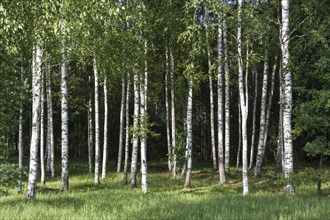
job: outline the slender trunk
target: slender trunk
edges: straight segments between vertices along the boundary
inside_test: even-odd
[[[227,27],[225,19],[223,22],[223,35],[224,55],[224,60],[225,80],[225,130],[225,171],[230,174],[230,99],[229,88],[230,90],[229,81],[229,71],[228,50],[227,31]]]
[[[40,174],[41,181],[41,185],[44,186],[45,184],[45,144],[44,139],[45,141],[44,132],[44,128],[45,122],[44,117],[45,119],[44,104],[44,75],[42,70],[41,83],[41,99],[40,106],[41,110],[40,121],[40,164],[41,176]]]
[[[141,143],[141,149],[140,147],[141,153],[141,175],[142,173],[141,184],[143,193],[147,193],[148,191],[148,185],[147,166],[147,161],[146,142],[147,136],[145,132],[145,130],[147,127],[146,121],[145,106],[145,98],[146,100],[145,91],[145,81],[144,79],[144,83],[140,83],[140,110],[141,122],[140,122],[142,130],[140,145]],[[147,69],[145,66],[145,77],[147,77]],[[145,49],[146,47],[146,42],[145,44]]]
[[[277,146],[276,163],[276,168],[278,172],[283,172],[284,164],[284,155],[283,153],[284,149],[283,130],[283,103],[280,101],[283,100],[283,80],[281,66],[280,64],[279,79],[280,84],[279,87],[279,96],[280,102],[279,107],[280,107],[279,111],[279,115],[278,134]]]
[[[123,138],[124,130],[124,120],[125,114],[124,116],[125,106],[125,83],[124,74],[122,74],[121,81],[122,86],[121,97],[121,103],[120,116],[120,120],[119,137],[119,147],[118,154],[117,169],[117,173],[119,173],[121,169],[122,158],[123,146],[124,136]]]
[[[261,175],[262,165],[264,154],[264,147],[265,149],[264,140],[265,133],[266,113],[267,94],[268,82],[268,73],[269,63],[268,52],[268,48],[265,49],[264,64],[263,77],[262,94],[261,98],[260,117],[260,124],[259,137],[257,155],[256,161],[256,165],[254,173],[255,176],[259,176]]]
[[[174,76],[175,66],[173,54],[171,49],[170,52],[170,57],[171,65],[170,74],[171,84],[171,88],[170,93],[171,91],[171,128],[172,154],[173,159],[172,166],[172,176],[174,180],[176,177],[177,156],[176,153],[176,126],[175,107],[175,91]]]
[[[139,93],[139,81],[137,69],[135,69],[134,74],[134,108],[133,127],[133,141],[132,154],[131,169],[130,186],[131,188],[135,188],[137,186],[136,181],[137,168],[138,148],[139,139],[138,138],[139,115],[139,98],[140,100]]]
[[[242,38],[241,17],[243,0],[238,0],[238,31],[237,35],[238,49],[238,58],[239,80],[239,86],[240,102],[242,118],[242,161],[243,169],[242,167],[243,185],[243,195],[248,195],[248,171],[247,150],[247,110],[246,101],[244,95],[243,69],[242,52],[242,48],[241,42],[242,44]]]
[[[224,129],[223,109],[224,105],[223,100],[223,67],[221,63],[222,63],[223,59],[223,51],[222,30],[222,26],[223,25],[219,24],[218,31],[218,59],[220,63],[218,67],[217,86],[217,91],[218,97],[217,101],[218,105],[218,112],[217,110],[218,118],[218,163],[219,179],[221,184],[224,184],[226,181],[225,173],[224,160],[224,133]]]
[[[21,96],[21,100],[19,112],[19,128],[18,147],[19,155],[18,160],[18,164],[20,171],[19,170],[18,188],[18,193],[22,193],[22,178],[23,160],[23,96],[21,93],[20,98]],[[21,63],[22,61],[21,68],[21,83],[23,86],[24,82],[24,78],[23,57],[21,57]]]
[[[107,148],[108,130],[108,97],[107,82],[107,78],[105,75],[104,84],[104,135],[103,148],[103,152],[102,171],[102,179],[104,179],[108,176],[106,174],[107,172],[107,159],[108,153]]]
[[[292,138],[291,118],[292,106],[292,84],[291,73],[288,66],[289,60],[289,40],[290,35],[289,18],[289,0],[281,0],[282,10],[281,36],[282,66],[284,80],[284,97],[283,116],[283,120],[284,152],[284,171],[286,178],[290,178],[290,177],[293,172],[293,161]],[[286,187],[286,191],[290,193],[294,191],[293,185],[288,184]]]
[[[69,172],[68,161],[69,157],[68,140],[68,99],[67,78],[67,67],[66,54],[64,41],[63,40],[62,47],[62,56],[61,77],[61,118],[62,116],[61,122],[61,126],[62,134],[61,132],[62,139],[61,143],[62,149],[61,154],[62,152],[62,160],[61,158],[62,163],[62,167],[61,176],[62,180],[61,185],[61,190],[64,191],[68,191],[69,187]]]
[[[206,38],[206,47],[207,51],[208,67],[209,82],[210,98],[210,123],[211,143],[212,152],[213,166],[213,170],[217,170],[216,148],[215,143],[215,137],[214,118],[214,103],[213,84],[213,80],[211,68],[212,65],[211,60],[211,55],[209,41],[208,25],[207,22],[205,26]]]
[[[38,147],[40,127],[40,94],[41,72],[42,56],[42,52],[41,48],[37,45],[33,46],[32,67],[32,123],[30,147],[30,154],[29,169],[28,182],[26,196],[27,199],[34,198],[36,195],[37,169],[38,169]]]
[[[254,68],[252,71],[254,75],[254,91],[253,108],[253,115],[252,128],[251,145],[250,156],[250,160],[249,169],[252,169],[254,161],[254,153],[255,141],[256,123],[256,112],[258,93],[258,74],[256,69]]]
[[[89,93],[88,108],[87,112],[88,116],[88,137],[88,153],[89,169],[89,173],[92,173],[93,163],[93,126],[93,122],[92,115],[93,111],[92,106],[92,92],[90,91]],[[91,76],[89,76],[89,85],[91,82]]]
[[[98,185],[99,183],[99,170],[100,150],[100,137],[99,118],[99,105],[98,86],[98,75],[96,59],[94,58],[93,64],[94,78],[94,94],[95,108],[94,106],[95,112],[95,167],[94,165],[95,170],[94,180],[95,185]]]
[[[168,169],[170,173],[172,169],[172,165],[171,160],[173,159],[171,153],[171,139],[170,134],[171,136],[170,130],[169,111],[169,107],[168,88],[168,79],[169,65],[168,50],[166,47],[166,53],[165,51],[166,58],[166,62],[165,81],[165,97],[166,121],[166,135],[167,139],[168,157]]]
[[[237,150],[236,165],[236,171],[239,171],[240,160],[241,154],[242,136],[242,123],[241,121],[242,117],[241,113],[240,104],[238,104],[239,120],[239,135],[238,146]]]
[[[124,171],[124,183],[127,184],[128,180],[128,169],[129,151],[129,142],[130,144],[129,137],[129,131],[128,133],[129,127],[129,109],[129,105],[130,81],[130,75],[131,74],[127,73],[127,82],[126,97],[125,116],[126,121],[125,122],[125,131],[126,129],[125,136],[125,146]]]
[[[192,115],[193,95],[193,79],[192,75],[189,76],[188,85],[188,92],[187,111],[187,137],[186,150],[187,148],[186,155],[187,162],[186,171],[186,175],[184,187],[186,188],[190,188],[192,167],[192,120]],[[194,67],[191,68],[194,69]]]
[[[50,74],[50,65],[48,62],[48,71],[45,71],[46,84],[47,96],[47,171],[51,173],[51,177],[53,178],[55,177],[54,158],[54,140],[53,121],[53,113],[52,96],[52,92]]]

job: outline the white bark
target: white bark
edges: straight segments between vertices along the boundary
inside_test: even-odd
[[[293,172],[293,162],[292,139],[291,117],[292,107],[292,84],[291,73],[289,70],[288,62],[289,62],[289,40],[290,35],[289,18],[289,0],[281,0],[282,11],[281,34],[281,40],[282,62],[282,66],[284,81],[284,98],[283,103],[284,101],[283,112],[283,120],[284,156],[284,174],[288,179]],[[289,184],[286,190],[291,192],[293,189],[292,185]]]
[[[260,126],[259,135],[258,148],[256,161],[256,165],[254,173],[255,176],[260,176],[261,174],[262,165],[264,154],[264,147],[265,149],[264,140],[265,133],[266,113],[267,94],[268,82],[268,73],[269,63],[268,52],[268,48],[265,49],[264,64],[263,77],[262,94],[261,98],[260,117]]]
[[[107,172],[107,159],[108,153],[107,149],[108,129],[108,97],[107,82],[107,78],[105,75],[104,82],[104,133],[103,148],[103,152],[102,171],[102,179],[104,179],[108,176],[106,174]]]
[[[276,167],[278,172],[282,172],[284,167],[284,149],[283,130],[283,102],[282,104],[283,96],[283,87],[284,83],[283,82],[282,71],[281,69],[283,68],[280,68],[279,75],[279,83],[280,81],[279,89],[279,97],[280,101],[279,108],[280,106],[279,112],[279,116],[278,133],[277,148],[276,163]]]
[[[63,40],[62,45],[62,55],[61,76],[61,131],[62,129],[61,136],[62,138],[61,143],[62,151],[61,149],[61,154],[62,158],[61,159],[62,163],[61,178],[62,179],[61,186],[61,190],[64,191],[68,191],[69,187],[69,168],[68,166],[69,160],[68,131],[68,98],[67,77],[67,64],[66,55],[65,44]]]
[[[45,121],[44,100],[45,102],[44,95],[44,75],[42,70],[41,83],[41,99],[40,106],[41,110],[40,121],[40,164],[41,176],[40,174],[41,181],[41,185],[44,186],[45,184],[45,142],[44,129]]]
[[[92,106],[92,92],[89,92],[89,98],[87,108],[87,113],[88,119],[87,117],[88,123],[88,153],[89,169],[89,173],[92,173],[93,161],[93,122],[92,115],[93,111]],[[89,76],[89,85],[91,82],[91,76]]]
[[[47,96],[47,171],[51,173],[51,177],[53,178],[55,177],[54,158],[54,141],[53,122],[53,113],[52,96],[52,92],[50,76],[50,66],[48,63],[48,71],[45,71],[46,84]]]
[[[135,68],[134,75],[134,106],[133,131],[134,129],[133,136],[133,144],[132,151],[131,168],[130,187],[134,189],[137,185],[136,183],[137,165],[138,149],[138,145],[139,141],[137,131],[138,133],[139,119],[139,98],[140,100],[139,93],[139,79],[137,70]]]
[[[166,64],[165,79],[165,102],[166,126],[166,135],[167,139],[168,157],[168,169],[170,173],[172,169],[172,165],[171,161],[172,157],[171,152],[171,137],[170,128],[169,111],[169,107],[168,88],[168,82],[169,64],[168,49],[166,48],[165,56],[166,60]]]
[[[125,136],[125,149],[124,168],[124,183],[127,184],[128,180],[128,169],[129,151],[129,142],[130,144],[129,137],[129,131],[128,133],[130,119],[129,114],[129,110],[130,86],[130,75],[131,74],[127,73],[127,82],[126,97],[125,116],[126,121],[125,122],[125,131],[126,129]]]
[[[171,88],[170,93],[171,91],[171,137],[172,145],[171,143],[172,149],[172,155],[173,159],[172,166],[172,176],[175,180],[176,176],[177,157],[176,152],[176,128],[175,105],[175,91],[174,76],[175,66],[173,54],[171,49],[170,52],[170,59],[171,63],[170,74],[171,84]]]
[[[38,147],[40,127],[40,93],[41,73],[42,55],[42,51],[38,44],[33,47],[32,66],[32,126],[31,133],[30,150],[29,173],[28,178],[28,182],[26,196],[27,199],[34,198],[36,195],[37,170],[38,166]]]
[[[209,92],[210,100],[210,123],[211,143],[212,152],[213,166],[213,170],[217,170],[216,148],[215,143],[215,137],[214,118],[214,101],[213,84],[213,80],[211,68],[212,65],[211,60],[211,55],[209,41],[208,25],[206,21],[205,29],[206,35],[206,47],[207,51],[208,67],[209,82],[209,86],[210,94]]]
[[[190,188],[191,187],[190,182],[191,182],[192,162],[192,115],[193,95],[193,79],[192,75],[190,75],[188,81],[188,91],[187,110],[187,134],[186,153],[186,158],[187,162],[186,171],[186,175],[184,187],[186,188]],[[193,66],[192,69],[194,69]]]
[[[20,170],[18,182],[18,193],[22,193],[22,178],[23,160],[23,120],[23,96],[21,93],[21,100],[19,112],[19,128],[18,147],[19,154],[18,161],[18,165]],[[21,68],[21,82],[23,86],[24,80],[24,75],[23,77],[24,72],[23,63],[23,59],[21,56],[21,63],[22,61]]]
[[[117,173],[119,173],[121,169],[122,157],[123,147],[124,141],[123,137],[124,133],[124,121],[125,117],[124,113],[125,109],[125,84],[124,73],[121,78],[122,87],[121,96],[121,103],[120,116],[120,120],[119,137],[119,147],[118,154],[117,169]]]
[[[238,59],[239,81],[239,90],[240,102],[242,117],[242,161],[243,169],[242,167],[243,185],[243,195],[248,195],[249,191],[248,186],[248,171],[247,150],[247,111],[246,102],[244,94],[243,70],[242,51],[242,38],[241,17],[243,0],[238,0],[238,31],[237,35],[238,49]]]
[[[218,107],[217,114],[218,112],[218,163],[219,179],[221,184],[224,184],[226,181],[225,173],[224,160],[224,123],[223,110],[224,106],[223,99],[223,64],[222,66],[223,58],[223,51],[222,30],[222,26],[223,25],[219,24],[218,31],[218,59],[220,63],[218,67],[217,84],[217,93],[218,95],[217,99]]]
[[[94,181],[95,185],[98,185],[99,183],[99,174],[100,146],[100,137],[99,118],[99,105],[98,86],[98,73],[96,60],[95,57],[93,61],[94,81],[94,98],[95,104],[94,102],[95,108],[94,106],[95,112],[95,164],[94,169],[95,167],[94,176]]]
[[[142,176],[141,181],[141,185],[143,193],[147,193],[148,191],[148,184],[147,165],[147,161],[146,142],[147,136],[145,132],[146,126],[147,126],[145,121],[146,117],[145,110],[146,105],[145,100],[146,99],[145,92],[145,84],[146,78],[145,80],[144,78],[144,83],[140,83],[140,107],[141,125],[142,131],[141,136],[141,140],[140,142],[141,146],[140,151],[141,149],[141,174]],[[147,68],[145,68],[145,78],[147,77]]]
[[[229,82],[229,71],[228,50],[227,31],[227,27],[225,19],[223,22],[223,35],[224,55],[224,59],[225,79],[225,129],[225,171],[230,174],[230,100],[229,87],[230,89]]]
[[[239,131],[238,134],[239,132],[239,137],[237,150],[236,165],[236,171],[240,170],[239,169],[241,153],[242,137],[242,124],[241,120],[242,118],[241,113],[240,104],[238,104],[238,111],[239,115],[238,113],[239,119],[239,128],[238,126]]]
[[[252,71],[254,75],[254,90],[253,107],[253,113],[252,126],[252,130],[251,143],[250,158],[249,169],[253,169],[252,168],[254,161],[254,154],[255,140],[256,122],[256,112],[258,93],[258,74],[256,69],[254,68]]]

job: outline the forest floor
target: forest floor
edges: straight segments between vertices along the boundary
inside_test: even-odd
[[[227,184],[219,185],[217,173],[211,170],[207,164],[195,162],[192,177],[192,188],[188,190],[183,190],[184,179],[179,177],[174,180],[166,170],[166,163],[149,163],[149,192],[145,196],[139,187],[131,190],[128,185],[123,184],[123,173],[115,174],[115,163],[110,161],[108,179],[102,180],[100,185],[94,186],[94,174],[88,174],[88,167],[86,162],[76,161],[70,161],[70,167],[69,192],[66,193],[59,191],[60,183],[60,174],[55,180],[47,176],[46,186],[37,185],[37,199],[25,200],[25,194],[18,194],[14,187],[0,194],[0,219],[330,219],[330,213],[329,207],[330,201],[330,181],[324,181],[321,195],[316,194],[316,184],[306,173],[300,175],[300,181],[296,181],[296,191],[294,195],[288,195],[282,192],[283,181],[272,171],[265,172],[262,178],[252,178],[252,170],[249,180],[250,195],[242,197],[241,171],[237,173],[233,168],[231,176],[227,176]],[[61,168],[57,163],[57,174]],[[140,173],[138,177],[138,185],[140,178]]]

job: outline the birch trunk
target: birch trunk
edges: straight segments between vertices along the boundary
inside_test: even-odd
[[[254,68],[252,71],[254,75],[254,91],[253,108],[253,113],[252,126],[252,130],[251,143],[250,158],[249,169],[252,169],[254,161],[254,154],[255,140],[256,122],[256,112],[258,93],[258,74],[256,69]]]
[[[281,40],[282,62],[282,66],[284,81],[284,97],[283,116],[283,120],[284,152],[284,171],[286,178],[289,178],[293,172],[293,162],[292,139],[291,117],[292,107],[292,84],[291,73],[288,66],[289,60],[289,40],[290,35],[289,18],[289,0],[281,0],[282,10],[281,35]],[[286,192],[293,192],[294,190],[293,186],[289,183],[286,187]]]
[[[130,144],[129,137],[129,131],[128,133],[129,127],[129,106],[129,101],[130,95],[129,97],[130,89],[130,75],[131,74],[127,73],[127,82],[126,97],[125,116],[126,121],[125,122],[125,131],[126,129],[125,136],[125,146],[124,171],[124,183],[127,184],[128,180],[128,169],[129,151],[129,142]]]
[[[93,111],[92,106],[92,92],[90,91],[89,93],[88,108],[87,112],[88,116],[88,136],[88,153],[89,169],[89,173],[92,173],[93,163],[93,122],[92,115]],[[89,85],[91,82],[91,76],[89,76]]]
[[[108,97],[107,82],[107,78],[105,75],[104,84],[104,134],[103,149],[103,153],[102,172],[102,179],[104,179],[108,176],[106,174],[107,172],[107,159],[108,153],[107,148],[108,130]]]
[[[66,57],[65,44],[63,40],[62,47],[62,55],[61,76],[61,129],[62,131],[61,135],[62,139],[61,143],[62,149],[61,153],[62,159],[61,158],[62,163],[61,180],[62,178],[61,187],[61,191],[68,191],[69,189],[69,172],[68,161],[69,157],[68,140],[68,100],[67,79],[67,62]]]
[[[100,150],[100,137],[99,118],[99,105],[98,86],[98,73],[96,59],[95,57],[93,63],[94,79],[94,98],[95,104],[94,102],[95,108],[94,106],[95,112],[95,162],[94,169],[95,167],[94,174],[94,181],[95,185],[98,185],[99,183],[99,170]]]
[[[213,170],[217,170],[216,147],[215,144],[215,137],[214,118],[214,103],[213,84],[213,80],[211,68],[212,65],[211,60],[211,55],[209,41],[208,25],[206,21],[205,29],[206,35],[206,47],[207,51],[208,67],[209,82],[210,98],[210,123],[211,143],[212,152],[213,166]]]
[[[172,170],[172,166],[171,161],[172,157],[171,152],[171,140],[170,136],[171,136],[170,130],[169,111],[169,107],[168,88],[168,82],[169,64],[168,49],[166,48],[165,56],[166,60],[166,64],[165,79],[165,103],[166,113],[165,111],[166,117],[166,135],[167,139],[168,157],[168,169],[170,173]]]
[[[236,171],[239,171],[240,160],[241,154],[242,136],[242,117],[241,113],[240,104],[238,104],[239,120],[239,136],[237,152],[236,163]]]
[[[42,56],[42,52],[41,48],[36,44],[33,48],[32,65],[32,126],[31,131],[30,152],[29,169],[28,182],[26,196],[27,199],[34,198],[36,195],[37,169],[38,169],[38,147],[40,127],[40,92],[41,74]]]
[[[19,170],[18,187],[18,193],[22,193],[22,178],[23,160],[23,120],[23,96],[21,93],[21,100],[19,112],[19,128],[18,147],[19,155],[18,160],[18,164],[20,171]],[[21,83],[23,86],[24,82],[24,74],[23,61],[23,57],[21,57],[21,63],[22,61],[21,68]]]
[[[170,54],[171,67],[170,71],[171,85],[171,91],[170,89],[171,95],[171,130],[172,150],[172,155],[173,159],[172,166],[172,176],[175,180],[176,176],[177,158],[176,151],[176,126],[175,107],[175,91],[174,76],[175,66],[173,54],[171,49],[170,51],[169,50]]]
[[[125,106],[125,82],[124,75],[122,75],[121,80],[122,85],[121,98],[121,102],[120,117],[119,140],[118,160],[117,165],[117,173],[119,173],[121,169],[122,158],[123,146],[124,136],[123,138],[124,132],[124,120],[125,114],[124,116]]]
[[[142,176],[141,181],[141,185],[143,193],[147,193],[148,191],[148,184],[147,165],[147,157],[146,144],[147,134],[146,136],[145,130],[147,125],[145,119],[146,121],[145,106],[146,108],[145,98],[146,100],[145,92],[146,90],[145,86],[147,74],[147,63],[145,66],[145,74],[144,83],[140,83],[140,110],[141,122],[140,122],[142,130],[142,135],[140,143],[141,145],[141,149],[140,147],[141,153],[141,172]],[[147,47],[145,42],[145,48]]]
[[[242,44],[241,46],[242,40],[241,16],[243,0],[238,0],[238,31],[237,36],[238,48],[238,58],[239,80],[239,86],[240,102],[242,118],[242,161],[243,169],[242,167],[243,185],[243,195],[248,195],[248,180],[247,147],[247,110],[246,101],[244,95],[243,71],[242,51]]]
[[[52,96],[52,92],[50,74],[50,65],[48,62],[48,71],[45,71],[46,84],[47,96],[47,171],[51,173],[51,177],[53,178],[55,177],[54,158],[54,140],[53,121],[53,113]]]
[[[218,67],[217,85],[217,89],[218,99],[217,97],[218,108],[217,112],[218,114],[218,163],[219,179],[221,184],[224,184],[226,181],[225,173],[224,160],[224,138],[223,132],[224,134],[223,125],[224,120],[223,117],[223,106],[224,108],[223,101],[223,67],[221,63],[222,63],[223,59],[223,52],[222,29],[221,24],[219,24],[218,31],[218,59],[220,63]]]
[[[278,172],[283,172],[284,164],[284,157],[283,159],[284,153],[284,149],[283,130],[283,102],[282,104],[283,96],[283,84],[284,86],[283,80],[282,73],[281,75],[282,69],[280,66],[279,77],[279,81],[280,83],[279,88],[280,106],[279,115],[278,134],[277,152],[276,159],[276,168]]]
[[[187,131],[186,156],[187,162],[186,171],[186,175],[184,187],[186,188],[190,188],[192,167],[192,120],[192,114],[193,94],[193,79],[192,75],[190,75],[188,81],[188,92],[187,111]],[[193,66],[192,69],[194,69]]]
[[[41,84],[41,99],[40,106],[41,110],[40,121],[40,164],[41,176],[40,174],[41,182],[41,186],[44,186],[45,184],[45,144],[44,139],[45,141],[44,132],[45,119],[44,104],[44,74],[42,69]]]
[[[256,165],[254,173],[255,176],[260,176],[261,174],[262,165],[264,154],[264,146],[265,148],[264,141],[265,132],[266,114],[267,93],[268,83],[268,71],[269,65],[268,50],[266,47],[265,51],[264,62],[263,79],[262,94],[261,98],[260,117],[260,124],[259,137],[257,155],[256,161]]]
[[[134,72],[134,107],[133,126],[133,143],[132,152],[131,169],[130,186],[131,188],[135,188],[137,186],[136,181],[137,167],[138,147],[139,139],[138,141],[138,136],[137,131],[138,133],[139,119],[139,98],[140,100],[139,93],[139,82],[138,73],[136,69]]]
[[[224,53],[224,57],[225,77],[225,127],[225,171],[230,174],[230,97],[229,90],[230,92],[229,79],[229,71],[228,50],[227,29],[226,21],[224,19],[223,24],[223,37]]]

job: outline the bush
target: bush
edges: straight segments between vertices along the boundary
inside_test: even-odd
[[[21,174],[23,178],[24,177],[27,176],[27,172],[25,168],[22,169],[21,170],[17,164],[3,163],[4,164],[0,164],[0,186],[4,186],[9,187],[17,183],[19,177]]]

